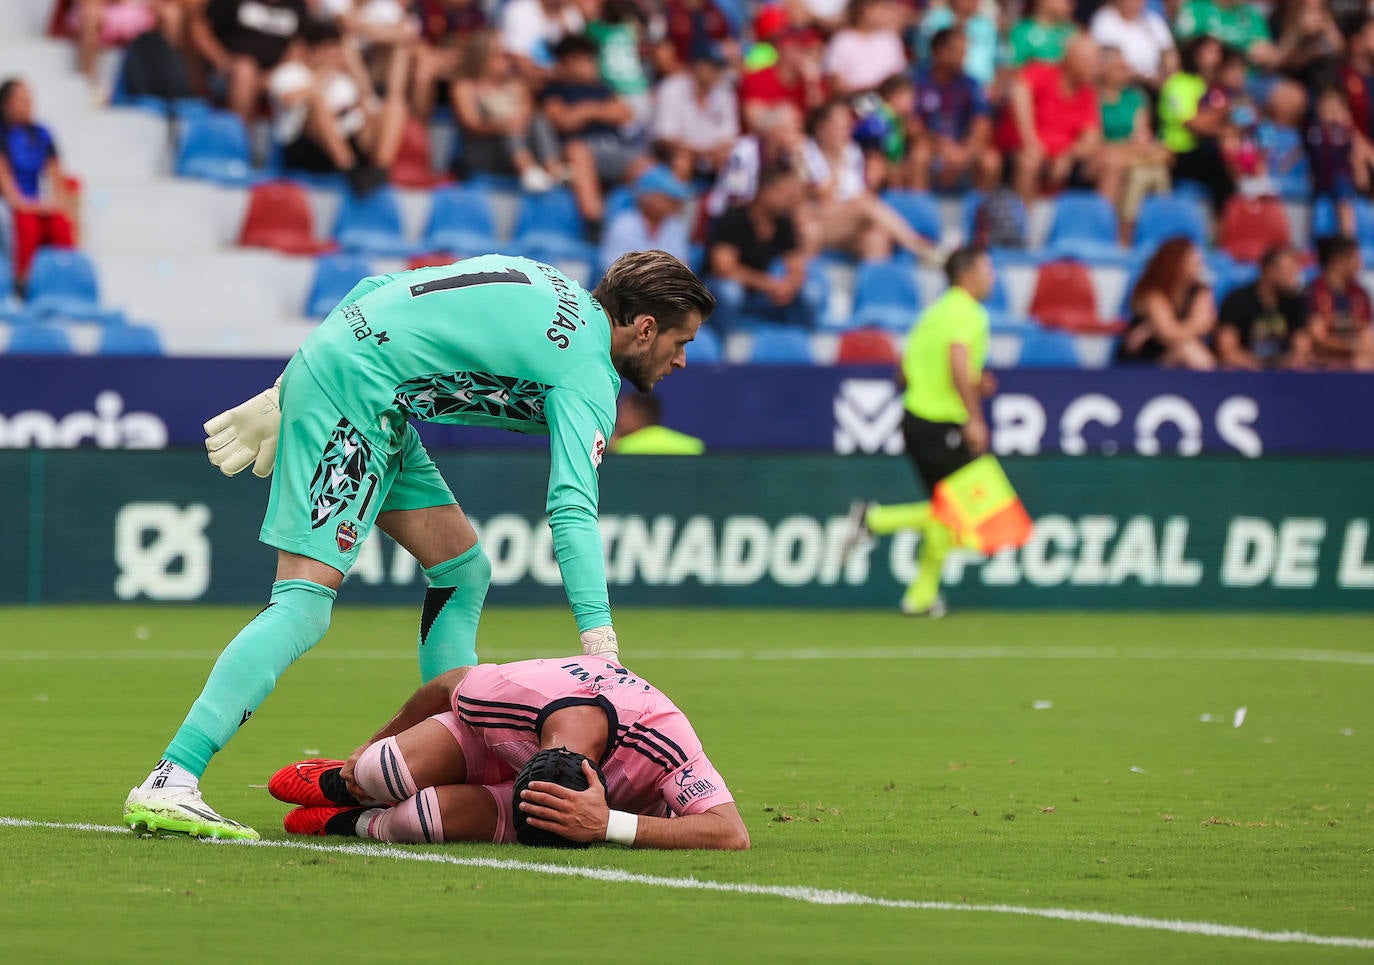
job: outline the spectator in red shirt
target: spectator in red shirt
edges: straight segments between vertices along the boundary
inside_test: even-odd
[[[1357,280],[1361,263],[1359,247],[1352,239],[1340,235],[1319,239],[1316,248],[1321,273],[1309,285],[1307,295],[1308,318],[1307,331],[1310,335],[1313,355],[1317,364],[1328,369],[1374,371],[1374,330],[1370,296]]]
[[[1099,105],[1095,87],[1100,65],[1099,47],[1090,37],[1080,34],[1069,42],[1062,64],[1032,63],[1024,67],[1012,84],[1010,104],[999,133],[999,145],[1014,155],[1014,187],[1029,205],[1043,188],[1053,191],[1065,187],[1092,187],[1115,202],[1119,190],[1120,168],[1114,154],[1103,150]]]
[[[800,116],[806,116],[826,101],[829,91],[822,74],[822,49],[820,36],[808,29],[795,28],[784,33],[776,39],[777,61],[771,66],[744,74],[740,92],[745,128],[756,133],[762,116],[781,103],[792,104]]]

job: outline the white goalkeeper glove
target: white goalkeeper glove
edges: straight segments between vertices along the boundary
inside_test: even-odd
[[[281,419],[278,380],[272,387],[239,405],[216,416],[203,425],[207,436],[205,443],[211,463],[227,476],[233,476],[252,464],[254,474],[262,479],[270,476],[273,470]]]
[[[580,634],[584,654],[618,664],[618,640],[613,626],[607,625],[585,631]]]

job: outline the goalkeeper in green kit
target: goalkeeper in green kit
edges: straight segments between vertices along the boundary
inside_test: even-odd
[[[211,460],[230,476],[252,464],[258,476],[274,475],[260,540],[279,551],[270,603],[234,638],[217,660],[203,690],[148,778],[128,794],[124,822],[137,831],[179,833],[202,837],[257,838],[256,831],[217,813],[201,799],[198,781],[211,759],[265,700],[282,672],[325,635],[338,588],[374,524],[398,542],[423,568],[429,583],[420,623],[419,656],[422,680],[476,662],[476,629],[492,571],[475,532],[420,442],[411,420],[494,427],[550,436],[551,466],[546,507],[563,580],[586,653],[617,661],[599,528],[597,470],[613,430],[621,378],[644,392],[686,362],[685,347],[714,307],[713,296],[689,269],[666,252],[645,250],[620,257],[591,294],[550,266],[520,258],[489,254],[446,266],[366,278],[351,291],[293,356],[277,386],[206,424]]]

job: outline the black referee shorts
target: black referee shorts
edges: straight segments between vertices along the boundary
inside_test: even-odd
[[[903,416],[902,431],[907,454],[918,476],[932,495],[937,483],[976,458],[967,445],[961,425],[955,423],[931,422],[907,412]]]

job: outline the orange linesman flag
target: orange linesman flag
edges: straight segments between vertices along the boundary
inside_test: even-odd
[[[989,454],[980,457],[946,477],[936,485],[933,495],[933,516],[956,533],[961,542],[989,554],[1023,545],[1031,535],[1033,524],[1010,482],[995,457]]]

